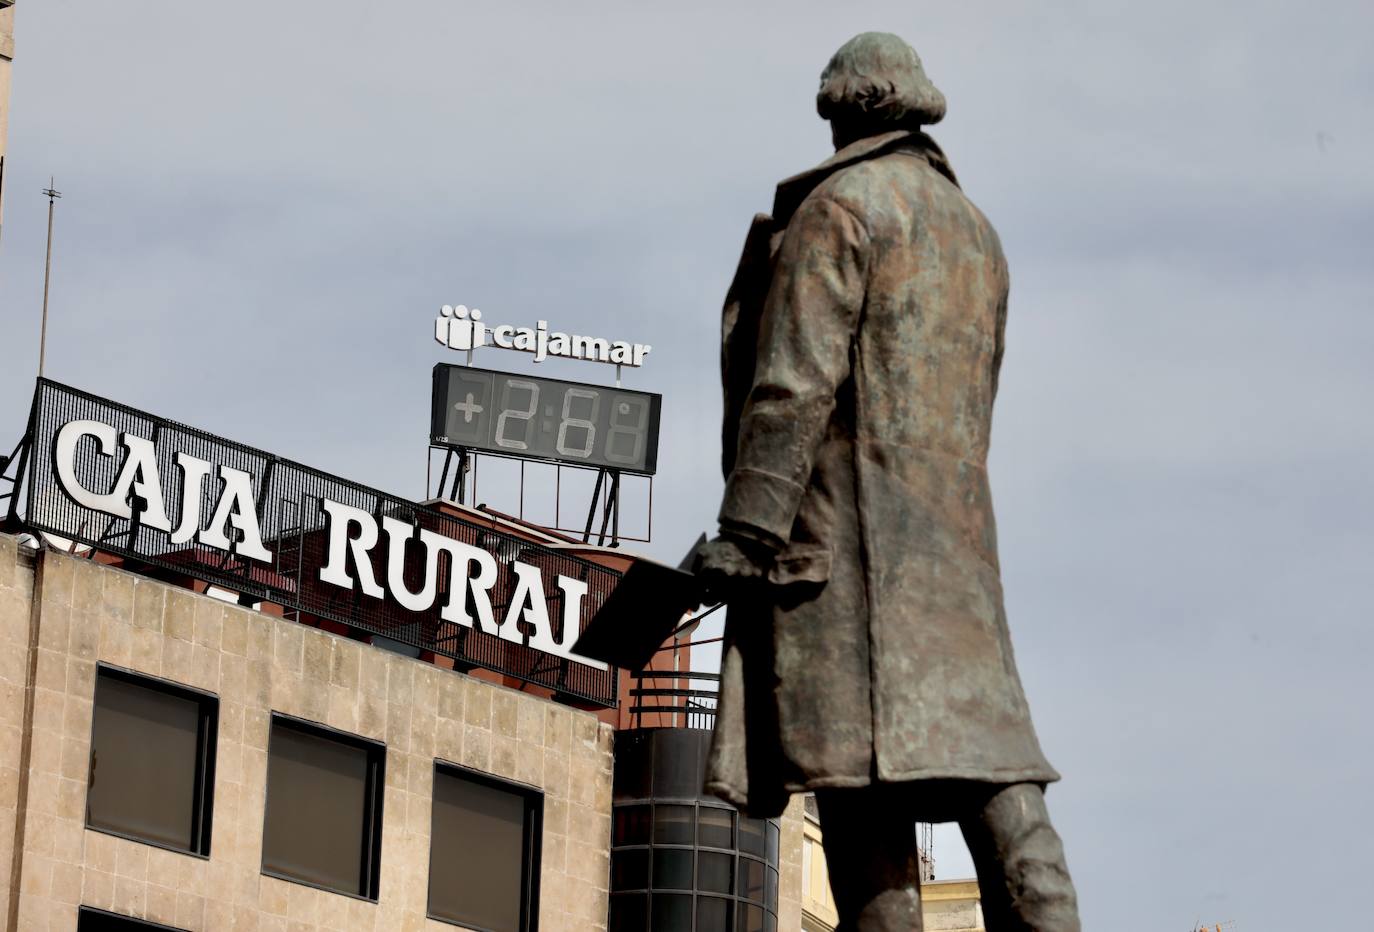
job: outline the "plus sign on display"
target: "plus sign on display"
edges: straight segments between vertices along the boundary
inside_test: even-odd
[[[616,388],[451,365],[439,364],[434,368],[431,440],[434,444],[533,459],[612,469],[651,476],[656,468],[661,395]]]

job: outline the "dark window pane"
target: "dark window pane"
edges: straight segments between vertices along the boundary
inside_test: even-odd
[[[611,887],[612,891],[625,890],[643,890],[648,888],[649,860],[649,849],[616,850],[612,853],[611,870]]]
[[[648,896],[644,894],[616,894],[610,898],[609,932],[646,932],[648,915]]]
[[[678,805],[656,805],[654,809],[654,844],[694,844],[694,807]]]
[[[745,857],[740,857],[739,862],[737,891],[739,896],[758,902],[762,902],[764,897],[765,868],[762,862]]]
[[[172,932],[171,927],[82,907],[79,913],[77,928],[77,932]]]
[[[194,836],[197,810],[201,803],[197,777],[198,758],[201,745],[202,701],[142,685],[102,671],[98,677],[95,694],[86,823],[93,828],[115,831],[184,850],[208,853]]]
[[[278,723],[273,723],[269,754],[263,857],[263,870],[356,895],[372,895],[363,885],[365,825],[369,811],[369,749]]]
[[[652,932],[691,932],[692,928],[693,896],[689,895],[675,894],[654,894],[652,898],[651,912]]]
[[[764,932],[764,911],[761,907],[739,903],[737,932]]]
[[[618,846],[650,844],[651,810],[648,805],[618,807],[615,812],[614,844]]]
[[[653,850],[653,888],[658,889],[692,889],[692,850],[666,848]]]
[[[728,894],[733,892],[734,859],[733,855],[715,852],[701,851],[698,854],[698,890]]]
[[[777,920],[775,915],[770,912],[765,912],[764,917],[764,932],[777,932]]]
[[[468,778],[457,772],[435,768],[429,888],[429,913],[434,916],[496,932],[521,932],[525,887],[534,855],[529,846],[533,814],[530,795]]]
[[[734,848],[733,827],[734,812],[728,810],[702,806],[699,811],[699,845],[705,847]]]
[[[775,866],[779,863],[779,850],[780,844],[779,827],[771,821],[766,824],[767,838],[767,859],[769,863]]]
[[[771,867],[766,868],[766,886],[764,903],[767,908],[777,910],[778,884],[778,871]]]
[[[654,758],[652,772],[652,797],[659,799],[693,799],[701,792],[704,777],[704,769],[701,755],[706,746],[687,730],[669,729],[659,732],[654,743]],[[665,687],[679,685],[663,679],[654,685]]]
[[[697,932],[731,932],[733,925],[734,911],[735,905],[734,901],[712,897],[698,896],[697,901]]]
[[[653,744],[652,731],[638,732],[623,732],[617,735],[615,749],[616,764],[614,768],[613,797],[617,801],[651,798],[652,754]]]
[[[739,850],[746,853],[754,854],[760,857],[764,857],[766,853],[765,832],[765,821],[761,819],[750,818],[741,816],[739,820]]]

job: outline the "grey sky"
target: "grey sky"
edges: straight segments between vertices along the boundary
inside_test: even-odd
[[[61,189],[48,365],[53,377],[401,494],[422,494],[429,366],[446,355],[427,335],[438,304],[463,302],[513,322],[545,318],[576,330],[655,344],[648,366],[626,384],[666,395],[654,552],[673,557],[712,519],[719,489],[715,357],[719,306],[751,213],[768,208],[775,181],[826,157],[828,136],[811,103],[827,55],[855,32],[878,27],[910,39],[951,105],[936,131],[969,193],[998,225],[1012,266],[1013,302],[992,459],[1010,622],[1042,743],[1066,779],[1049,792],[1091,930],[1155,932],[1236,919],[1235,932],[1362,925],[1374,759],[1371,707],[1374,399],[1374,173],[1374,7],[1358,2],[915,4],[521,4],[302,0],[252,7],[163,2],[20,1],[3,244],[0,249],[0,428],[6,448],[23,428],[36,354],[47,176]],[[962,874],[963,856],[944,831],[935,850],[941,876]],[[545,375],[598,379],[598,367],[548,364]],[[526,356],[489,357],[493,367],[529,368]]]

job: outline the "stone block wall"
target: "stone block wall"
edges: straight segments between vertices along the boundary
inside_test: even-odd
[[[74,931],[80,904],[191,930],[451,930],[454,926],[426,918],[433,762],[445,761],[539,788],[544,795],[539,914],[544,932],[589,932],[606,928],[613,732],[594,716],[350,640],[51,550],[30,559],[11,537],[0,535],[0,859],[10,882],[0,882],[0,929]],[[208,859],[167,851],[83,827],[96,663],[133,670],[215,694],[219,700],[213,831]],[[272,712],[293,716],[386,744],[380,895],[375,903],[265,876],[260,872],[269,731]],[[792,849],[784,832],[784,859]]]
[[[780,821],[779,899],[778,906],[778,927],[780,931],[793,932],[802,928],[803,899],[802,885],[804,832],[803,795],[794,795]]]

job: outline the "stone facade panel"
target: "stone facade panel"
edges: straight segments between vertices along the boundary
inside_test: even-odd
[[[74,930],[80,904],[191,930],[452,930],[454,926],[426,918],[434,764],[441,760],[537,788],[544,798],[540,888],[540,928],[546,932],[604,932],[607,902],[612,732],[596,716],[315,629],[72,556],[46,551],[34,559],[0,534],[0,766],[0,864],[19,863],[18,875],[0,886],[0,928]],[[84,827],[94,690],[99,663],[162,678],[218,697],[212,837],[208,858],[174,852]],[[269,741],[273,714],[293,716],[386,744],[380,896],[375,903],[265,876],[260,871]],[[31,622],[37,623],[37,644],[29,653]],[[15,838],[23,845],[21,858],[12,858]]]

